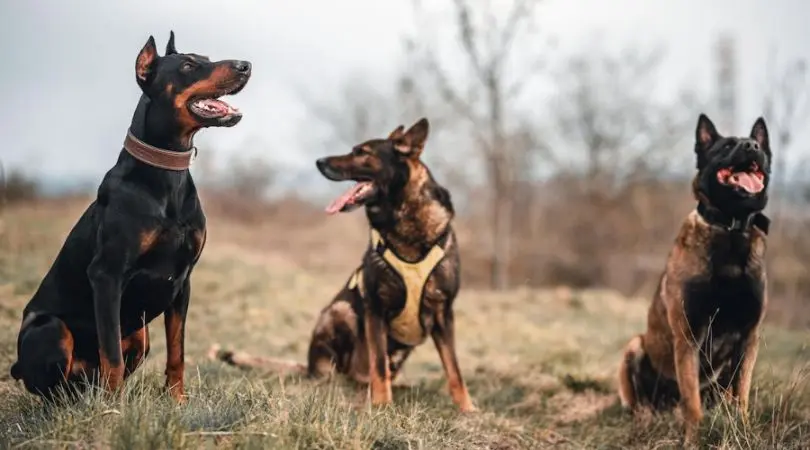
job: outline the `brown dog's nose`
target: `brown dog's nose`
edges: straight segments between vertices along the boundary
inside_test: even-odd
[[[252,66],[250,62],[246,61],[234,61],[233,65],[236,71],[237,71],[244,74],[250,74]]]

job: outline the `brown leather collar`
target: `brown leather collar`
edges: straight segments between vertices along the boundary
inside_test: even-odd
[[[197,153],[196,146],[185,152],[178,152],[161,149],[150,145],[143,142],[132,135],[131,131],[128,130],[123,146],[126,151],[137,160],[154,167],[167,170],[180,171],[189,169],[195,158]]]

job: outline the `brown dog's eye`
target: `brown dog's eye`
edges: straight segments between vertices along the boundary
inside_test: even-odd
[[[352,154],[355,156],[360,156],[364,154],[365,153],[363,149],[360,147],[356,147],[352,149]]]

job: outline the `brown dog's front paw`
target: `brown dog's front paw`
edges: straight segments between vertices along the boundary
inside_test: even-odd
[[[460,411],[465,414],[471,414],[479,412],[479,409],[470,401],[469,403],[463,404],[459,406]]]
[[[393,401],[393,397],[392,392],[390,386],[374,386],[373,383],[370,387],[371,391],[371,404],[374,406],[381,406],[390,405]]]
[[[382,395],[372,395],[371,402],[372,406],[384,406],[392,404],[393,402],[392,398],[390,396]]]
[[[187,397],[184,391],[184,387],[181,385],[166,385],[164,388],[165,391],[167,391],[168,395],[179,404],[186,403]]]

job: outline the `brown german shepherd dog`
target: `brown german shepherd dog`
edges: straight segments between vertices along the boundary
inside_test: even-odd
[[[239,366],[258,366],[305,371],[310,377],[324,377],[335,371],[370,387],[372,405],[392,403],[392,381],[413,349],[430,335],[437,349],[447,377],[451,396],[462,412],[476,411],[461,375],[455,347],[453,302],[459,290],[459,251],[451,224],[454,214],[450,193],[435,181],[429,170],[420,159],[429,131],[428,119],[422,118],[406,131],[400,125],[385,139],[373,139],[357,145],[348,154],[323,158],[317,161],[318,170],[331,181],[356,181],[353,186],[325,209],[330,214],[345,212],[364,206],[370,226],[370,243],[361,263],[334,299],[321,312],[312,335],[306,367],[242,354],[214,350],[210,356]]]
[[[753,368],[757,357],[759,330],[767,304],[764,254],[769,221],[762,213],[768,198],[767,189],[770,176],[771,152],[765,120],[756,120],[749,138],[720,136],[709,118],[701,114],[696,131],[697,174],[693,183],[693,191],[698,203],[697,208],[688,215],[678,234],[650,308],[646,333],[633,338],[626,347],[619,372],[619,394],[623,405],[633,410],[644,407],[660,410],[672,408],[679,404],[685,423],[687,441],[693,441],[703,414],[702,407],[715,405],[721,395],[737,403],[743,414],[747,413]]]

